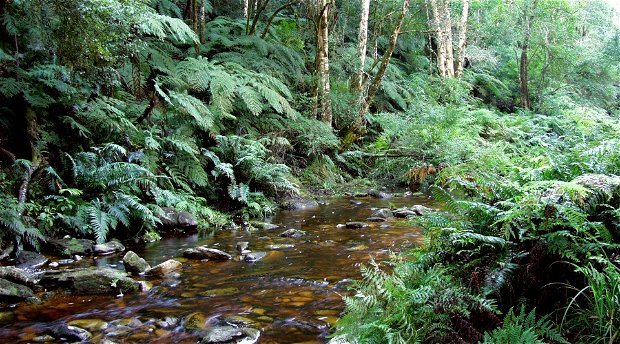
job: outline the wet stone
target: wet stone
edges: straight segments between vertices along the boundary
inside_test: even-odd
[[[183,252],[183,256],[187,258],[196,259],[203,259],[223,261],[232,259],[231,255],[223,251],[217,249],[211,248],[204,246],[198,246],[200,247],[192,248],[188,249]]]
[[[254,227],[260,229],[267,230],[271,230],[279,228],[279,226],[274,224],[263,222],[255,221],[251,221],[250,224]]]
[[[374,190],[369,190],[368,195],[374,198],[384,199],[388,199],[392,197],[392,195],[388,193],[382,191]]]
[[[268,254],[265,252],[253,252],[245,255],[243,258],[245,262],[254,262],[259,260],[265,257]]]
[[[407,208],[399,208],[401,209],[396,209],[393,213],[396,218],[406,218],[412,216],[419,216],[417,215],[419,214],[414,211]]]
[[[38,253],[30,251],[26,251],[24,250],[17,256],[16,265],[17,268],[26,269],[37,269],[42,267],[49,262],[48,258]]]
[[[373,222],[385,222],[386,220],[386,218],[380,217],[371,217],[367,218],[368,221]]]
[[[249,327],[254,325],[255,323],[254,321],[246,317],[241,316],[237,315],[231,315],[223,317],[222,320],[223,323],[237,327]]]
[[[266,246],[271,250],[277,250],[293,248],[296,246],[292,244],[273,244]]]
[[[184,318],[184,327],[185,329],[194,330],[201,330],[206,328],[206,324],[208,319],[207,315],[201,312],[195,312],[190,314]]]
[[[295,238],[299,238],[307,234],[306,233],[306,232],[302,230],[296,229],[290,228],[292,229],[289,229],[280,234],[281,237]]]
[[[36,275],[32,273],[19,268],[13,267],[0,267],[0,278],[19,284],[25,285],[33,288],[40,278],[39,275],[41,274],[36,274]]]
[[[51,331],[53,336],[57,339],[62,340],[85,342],[89,341],[92,336],[91,333],[84,329],[74,326],[69,325],[65,323],[60,323],[52,326]]]
[[[350,229],[356,229],[369,227],[370,226],[366,223],[362,222],[357,222],[353,221],[351,222],[347,222],[345,226]]]
[[[363,203],[362,201],[356,200],[350,200],[349,203],[355,205],[362,205]]]
[[[100,319],[77,319],[69,322],[68,325],[77,327],[88,330],[89,331],[101,331],[106,329],[109,325],[108,323]]]
[[[123,258],[123,262],[126,271],[135,274],[139,274],[144,273],[152,267],[142,258],[132,251],[128,251]]]
[[[372,217],[377,217],[386,219],[394,216],[393,212],[390,209],[386,208],[380,208],[382,209],[378,209],[374,210],[371,216]]]
[[[169,276],[173,273],[180,269],[183,264],[173,259],[168,260],[155,266],[145,272],[145,276],[149,277],[158,278],[163,278]]]
[[[120,242],[114,241],[110,241],[110,242],[99,244],[93,246],[93,250],[96,255],[107,255],[115,253],[124,251],[125,249],[124,244],[123,246]]]
[[[203,337],[200,343],[203,344],[253,344],[257,342],[260,336],[260,331],[252,328],[238,328],[231,326],[217,326],[219,327],[214,327],[208,330],[207,334]]]
[[[51,342],[55,341],[55,338],[50,335],[43,335],[41,336],[33,337],[32,342],[38,343],[42,343]]]
[[[212,297],[217,296],[228,296],[237,294],[241,291],[238,288],[234,287],[230,287],[226,288],[222,288],[207,290],[200,293],[200,295],[204,296],[208,296]]]
[[[23,285],[14,283],[10,281],[4,279],[0,279],[0,302],[9,302],[27,299],[34,296],[33,291],[29,288]]]
[[[246,250],[247,250],[248,246],[249,246],[249,242],[245,241],[243,242],[237,242],[235,247],[238,252],[242,252]]]
[[[51,239],[47,241],[47,249],[53,254],[58,256],[67,257],[72,257],[76,255],[87,255],[93,253],[94,241],[86,239],[64,238],[62,239]]]

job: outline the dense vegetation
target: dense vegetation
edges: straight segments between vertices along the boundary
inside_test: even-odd
[[[47,238],[68,235],[105,241],[110,238],[157,237],[163,207],[186,210],[198,217],[201,229],[228,224],[232,214],[242,219],[264,216],[288,200],[305,196],[305,188],[337,192],[343,184],[364,178],[432,193],[446,208],[418,221],[427,231],[427,245],[393,259],[393,267],[366,266],[336,330],[337,339],[367,343],[455,342],[512,343],[616,342],[620,329],[620,269],[618,260],[620,232],[620,36],[614,11],[603,1],[538,0],[492,1],[268,1],[16,0],[0,4],[0,202],[0,241],[5,257],[25,248],[38,248]]]

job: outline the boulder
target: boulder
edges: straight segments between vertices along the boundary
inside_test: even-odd
[[[367,218],[368,221],[373,222],[385,222],[386,220],[386,218],[380,217],[371,217]]]
[[[382,191],[374,190],[374,189],[368,191],[368,195],[375,198],[386,199],[392,198],[392,195],[388,193]]]
[[[128,251],[123,257],[123,261],[126,271],[132,274],[140,274],[144,273],[151,268],[150,264],[145,260],[132,251]]]
[[[372,214],[371,217],[378,217],[386,219],[389,218],[394,217],[394,215],[390,209],[386,208],[376,209]]]
[[[19,284],[34,288],[38,282],[40,278],[40,273],[36,275],[22,269],[14,267],[0,267],[0,278]]]
[[[4,302],[23,301],[34,296],[33,291],[29,288],[23,285],[14,283],[5,279],[0,279],[0,301]]]
[[[206,328],[207,320],[208,322],[208,317],[205,313],[199,312],[195,312],[190,314],[184,318],[184,328],[190,330],[202,330]]]
[[[422,205],[415,205],[410,209],[413,211],[419,216],[424,216],[434,211],[433,209],[426,207]]]
[[[182,267],[182,263],[174,259],[170,259],[149,269],[145,272],[145,276],[153,278],[163,278],[169,275]]]
[[[89,342],[92,336],[91,333],[84,329],[74,326],[69,325],[65,323],[59,323],[52,326],[50,330],[55,338],[62,341],[77,342]]]
[[[77,268],[79,269],[56,270],[46,271],[41,279],[39,283],[44,287],[49,289],[62,288],[70,290],[75,294],[85,295],[90,294],[116,294],[120,291],[125,293],[138,291],[140,287],[139,283],[128,277],[126,273],[110,268]]]
[[[363,203],[362,201],[356,200],[350,200],[349,203],[355,205],[362,205]]]
[[[393,213],[396,218],[406,218],[410,216],[418,216],[418,213],[410,209],[406,208],[401,208],[394,210]]]
[[[93,246],[93,250],[96,255],[107,255],[115,253],[124,251],[125,247],[119,242],[115,241],[110,241],[110,242],[99,244]]]
[[[193,215],[185,211],[180,212],[173,208],[167,207],[162,207],[163,214],[160,218],[161,224],[163,228],[169,229],[173,228],[184,229],[196,229],[198,225],[197,221]]]
[[[300,197],[289,197],[284,199],[280,202],[282,208],[289,210],[293,210],[310,209],[318,207],[319,204],[316,200],[299,198]]]
[[[16,263],[16,267],[23,269],[37,269],[42,267],[49,262],[48,258],[38,253],[30,251],[26,251],[24,250],[19,253],[17,257]]]
[[[47,243],[47,247],[51,253],[57,256],[68,257],[72,257],[76,255],[85,255],[92,254],[93,252],[94,241],[86,239],[65,238],[61,239],[50,239]]]
[[[290,228],[292,229],[289,229],[280,234],[281,237],[295,238],[299,238],[307,234],[306,233],[306,232],[302,230],[296,229]]]
[[[205,246],[198,246],[200,247],[192,248],[188,249],[183,252],[183,256],[187,258],[196,259],[203,259],[223,261],[232,259],[231,255],[223,251]]]
[[[252,344],[257,343],[260,336],[260,331],[252,328],[239,328],[231,326],[217,326],[209,329],[200,342],[202,344]]]
[[[346,228],[352,229],[356,229],[369,227],[370,226],[366,223],[362,222],[358,222],[352,221],[354,222],[348,222],[345,224]]]

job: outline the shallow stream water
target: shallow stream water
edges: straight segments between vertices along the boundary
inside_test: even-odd
[[[359,198],[360,205],[352,204],[349,198],[329,199],[318,208],[294,211],[280,211],[269,220],[281,228],[270,230],[254,230],[220,231],[210,236],[194,236],[170,238],[142,247],[129,247],[153,265],[174,257],[184,264],[178,276],[162,281],[153,281],[153,288],[146,292],[119,297],[107,296],[71,296],[59,293],[37,305],[20,304],[11,311],[3,313],[4,325],[0,327],[0,343],[26,343],[45,333],[50,324],[56,321],[74,322],[82,319],[93,335],[93,342],[126,343],[197,343],[205,332],[200,325],[208,324],[227,317],[232,321],[249,322],[251,327],[261,330],[260,343],[326,343],[330,328],[345,307],[341,296],[347,293],[347,282],[360,276],[359,265],[373,259],[379,261],[389,259],[389,253],[402,251],[421,242],[421,231],[402,220],[392,220],[382,223],[371,223],[368,229],[348,229],[336,226],[349,221],[364,221],[372,214],[372,208],[409,206],[420,204],[433,207],[424,195],[386,199]],[[184,259],[181,254],[184,249],[201,245],[207,245],[234,254],[236,242],[249,241],[249,249],[255,252],[268,252],[264,258],[251,264],[237,258],[227,262],[212,262]],[[97,265],[123,269],[121,254],[98,259],[84,258],[80,266]],[[280,233],[289,228],[305,230],[308,235],[297,239],[279,237]],[[198,319],[199,328],[188,326],[189,319],[194,322]],[[291,245],[274,249],[272,245]]]

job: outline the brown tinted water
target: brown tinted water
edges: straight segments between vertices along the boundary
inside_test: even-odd
[[[350,221],[365,221],[375,207],[425,205],[433,207],[424,196],[386,199],[360,198],[361,205],[351,204],[348,198],[331,199],[317,208],[297,211],[280,211],[270,220],[281,227],[275,230],[221,231],[209,236],[193,236],[168,239],[134,250],[152,265],[174,257],[184,263],[179,276],[162,281],[153,281],[153,288],[147,292],[114,298],[110,296],[72,296],[57,294],[38,305],[20,304],[10,312],[3,313],[5,326],[0,327],[0,343],[28,342],[45,333],[52,322],[89,319],[84,326],[90,327],[94,343],[107,339],[119,343],[196,343],[204,333],[202,325],[216,322],[228,316],[233,316],[230,321],[245,321],[262,331],[259,343],[327,343],[330,328],[345,306],[341,296],[347,293],[347,280],[360,277],[359,266],[372,258],[378,261],[387,259],[390,252],[399,252],[421,242],[421,231],[402,220],[387,222],[389,228],[381,228],[382,223],[371,223],[370,228],[358,229],[337,228],[337,225]],[[227,262],[208,262],[183,259],[181,253],[185,248],[206,245],[235,254],[235,244],[240,241],[248,241],[250,250],[268,252],[264,259],[249,264],[237,258]],[[120,255],[95,260],[85,259],[80,263],[122,268]],[[287,228],[301,229],[307,232],[306,236],[298,239],[278,237]],[[292,248],[271,249],[268,245],[293,244]],[[189,320],[198,323],[198,328],[192,329]]]

